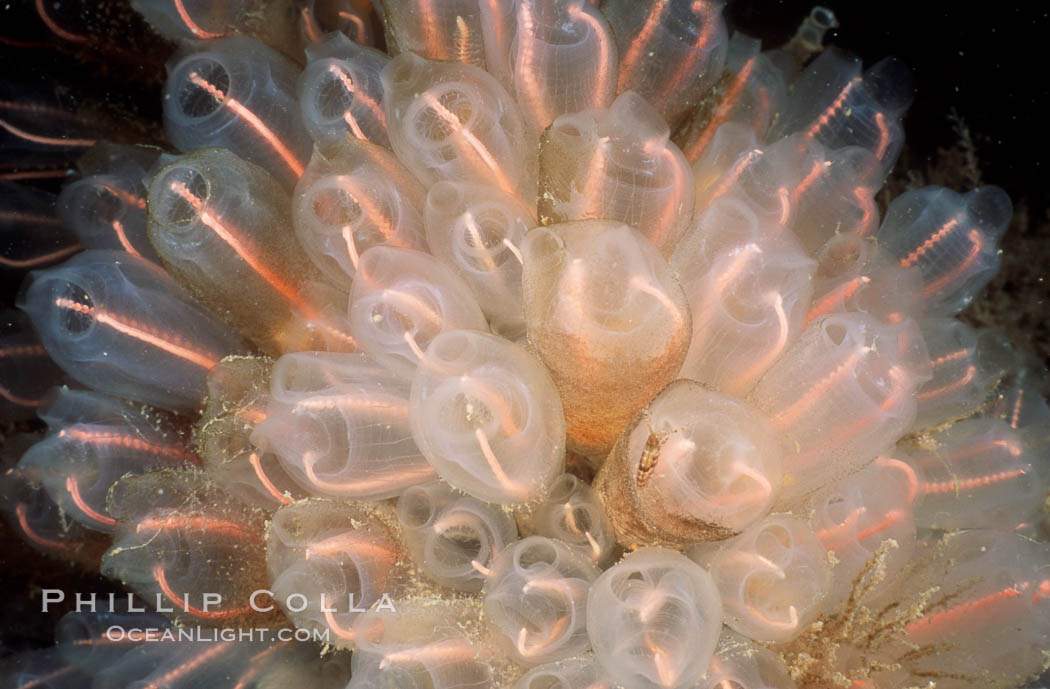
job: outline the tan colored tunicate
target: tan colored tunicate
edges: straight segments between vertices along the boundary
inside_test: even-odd
[[[583,221],[536,228],[527,234],[521,248],[524,261],[523,284],[528,341],[549,368],[565,408],[569,448],[591,457],[607,453],[632,417],[677,374],[689,345],[691,320],[683,291],[660,252],[638,231],[614,221]]]
[[[781,482],[781,451],[767,423],[745,403],[708,389],[693,380],[677,380],[666,387],[634,420],[620,437],[593,483],[622,544],[663,544],[682,548],[698,541],[728,538],[765,514],[772,505]]]

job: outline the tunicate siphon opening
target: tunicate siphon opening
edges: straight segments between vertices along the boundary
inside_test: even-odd
[[[408,84],[413,78],[417,70],[421,69],[425,64],[424,60],[418,56],[409,52],[402,53],[390,63],[384,71],[385,75],[389,80],[390,84],[386,90],[390,91],[389,86],[395,86]]]
[[[88,292],[77,284],[66,281],[61,281],[52,288],[54,302],[57,307],[56,318],[58,327],[69,337],[78,338],[85,336],[91,331],[95,324],[94,301]]]
[[[831,9],[820,6],[814,6],[810,13],[810,19],[820,28],[827,30],[838,26],[838,21]]]
[[[547,502],[552,504],[565,503],[576,490],[579,485],[579,480],[574,474],[564,474],[555,481],[547,498]]]
[[[554,233],[542,227],[533,228],[529,233],[528,253],[525,259],[527,263],[530,260],[539,262],[544,260],[565,249],[564,243],[560,237]]]
[[[181,85],[175,97],[181,113],[191,119],[203,119],[221,109],[229,94],[231,78],[229,73],[219,60],[206,54],[195,56],[181,64],[178,69],[178,80]]]
[[[327,65],[320,77],[320,83],[314,92],[316,93],[314,104],[314,108],[323,120],[330,122],[341,120],[353,103],[355,88],[353,77],[337,60],[327,60]]]
[[[571,138],[579,138],[583,135],[578,126],[573,123],[569,118],[560,118],[551,124],[551,134],[558,134],[559,136]]]
[[[562,677],[552,672],[547,672],[535,675],[529,679],[527,685],[522,689],[571,689],[570,685],[566,683]]]
[[[819,277],[832,278],[849,274],[858,268],[866,253],[865,248],[865,239],[855,235],[843,235],[837,236],[827,244],[818,259],[819,266],[818,273]]]
[[[434,516],[434,505],[427,490],[421,487],[413,487],[406,490],[398,501],[397,510],[398,517],[401,523],[408,528],[415,529],[421,528],[430,523]]]
[[[298,510],[290,509],[288,510],[278,510],[273,517],[271,529],[276,539],[285,546],[292,547],[307,545],[305,525],[299,515]]]
[[[460,522],[441,532],[431,545],[430,551],[440,564],[449,569],[461,569],[467,567],[471,561],[487,561],[488,555],[485,540],[476,528],[470,525]]]
[[[466,84],[452,82],[431,86],[417,101],[418,105],[410,115],[410,119],[416,140],[422,144],[440,144],[446,141],[462,128],[470,129],[476,116],[474,103],[484,100]]]
[[[597,516],[594,512],[595,508],[590,505],[582,505],[571,508],[568,512],[563,511],[565,531],[568,533],[582,533],[591,531],[598,520]]]
[[[433,344],[427,353],[438,363],[446,363],[451,364],[457,362],[470,361],[473,357],[472,355],[476,348],[474,342],[466,333],[451,331],[446,333]]]
[[[446,181],[442,181],[433,185],[429,190],[427,196],[427,203],[436,208],[448,213],[458,209],[463,203],[463,196],[459,187],[455,184]]]
[[[95,227],[110,227],[113,220],[118,218],[123,207],[123,203],[114,191],[100,183],[85,181],[68,186],[66,193],[66,201],[69,206],[76,208],[79,218],[85,220]]]
[[[792,548],[792,537],[788,530],[777,524],[769,524],[755,537],[755,549],[758,554],[774,562],[780,560],[780,551]]]
[[[486,272],[498,269],[509,257],[509,251],[504,243],[509,222],[505,215],[497,210],[492,209],[478,214],[467,213],[460,217],[464,231],[455,233],[460,241],[455,245],[456,253],[466,266],[478,272]]]
[[[440,420],[442,427],[455,434],[471,434],[477,429],[485,427],[493,418],[492,410],[480,399],[460,393],[454,399],[452,403],[441,409]]]
[[[311,207],[315,216],[323,228],[332,233],[339,233],[342,227],[356,223],[361,217],[363,213],[362,208],[352,193],[346,188],[340,184],[340,177],[335,177],[325,181],[322,186],[320,184],[313,195]]]
[[[514,565],[520,571],[526,571],[538,565],[553,565],[557,561],[558,555],[552,543],[543,538],[536,538],[531,542],[517,548],[514,553]]]
[[[837,347],[843,343],[847,334],[847,327],[843,324],[831,319],[827,319],[821,327],[828,342]]]
[[[1002,228],[1009,224],[1012,217],[1012,203],[1009,197],[1001,188],[993,186],[983,186],[972,191],[969,200],[969,209],[979,220],[982,226],[989,228],[995,228],[1002,232]]]
[[[173,230],[185,229],[199,221],[201,209],[208,203],[211,189],[209,180],[197,170],[188,166],[172,166],[164,170],[152,186],[153,190],[159,188],[163,190],[163,194],[151,194],[151,205],[150,210],[156,220],[165,225],[166,230]]]

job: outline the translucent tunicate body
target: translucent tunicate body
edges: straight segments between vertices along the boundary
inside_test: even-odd
[[[694,689],[795,689],[795,685],[787,669],[776,653],[741,636],[728,630],[724,630],[719,639],[718,646],[703,679]]]
[[[126,637],[128,628],[140,630],[142,642],[149,637],[144,629],[152,629],[157,636],[170,628],[170,622],[162,615],[152,612],[130,612],[122,610],[119,605],[114,605],[110,610],[96,605],[97,612],[87,609],[71,611],[61,618],[55,628],[56,648],[68,662],[88,672],[94,673],[105,670],[120,662],[122,656],[129,652],[130,641],[123,643],[104,643],[108,629],[112,636],[116,636],[115,628],[121,630]]]
[[[690,3],[659,0],[649,3],[641,3],[630,0],[614,0],[603,4],[601,9],[609,24],[619,50],[618,92],[636,91],[656,108],[663,119],[675,125],[685,113],[696,107],[704,94],[721,75],[725,64],[728,39],[720,0]]]
[[[907,606],[928,597],[921,616],[906,623],[904,638],[879,650],[877,660],[904,664],[900,671],[876,674],[872,679],[879,686],[905,686],[923,681],[936,673],[938,687],[961,689],[973,686],[974,678],[1003,686],[1014,686],[1024,678],[1037,676],[1043,669],[1050,632],[1046,611],[1050,602],[1050,583],[1044,566],[1050,554],[1046,545],[1015,534],[985,529],[977,529],[947,534],[942,541],[927,544],[921,557],[897,583],[893,596]],[[936,648],[936,653],[914,653],[917,644],[921,649]]]
[[[48,493],[67,515],[89,528],[112,533],[117,521],[108,514],[106,502],[110,486],[126,474],[137,474],[156,469],[197,463],[197,459],[178,435],[173,420],[163,413],[119,399],[96,393],[59,388],[41,407],[40,414],[49,424],[50,432],[46,438],[29,449],[23,456],[19,466],[20,471],[45,487]]]
[[[426,250],[422,215],[426,191],[389,150],[370,142],[346,138],[336,143],[319,143],[303,176],[296,187],[292,202],[292,222],[300,242],[309,257],[328,279],[343,289],[349,291],[361,254],[372,246],[381,245]]]
[[[224,359],[208,373],[207,385],[208,393],[194,440],[206,473],[229,493],[246,504],[269,510],[307,495],[285,471],[275,454],[258,450],[249,440],[256,426],[266,418],[272,360],[259,356],[231,356]]]
[[[722,97],[704,98],[710,105],[701,104],[675,138],[688,161],[696,162],[707,149],[722,124],[733,122],[763,140],[774,115],[782,106],[787,93],[786,76],[772,56],[759,52],[760,42],[737,31],[730,37],[726,59],[726,68],[721,79],[713,88]]]
[[[660,252],[636,230],[612,221],[587,221],[535,228],[527,234],[521,248],[524,260],[523,285],[529,342],[547,366],[564,403],[570,448],[589,456],[606,453],[635,413],[677,373],[688,347],[691,322],[683,291]]]
[[[39,483],[13,466],[0,475],[0,509],[11,533],[16,535],[33,550],[48,556],[88,566],[96,566],[108,543],[103,534],[68,518]],[[4,460],[9,467],[23,453],[40,440],[39,433],[11,434],[5,439]]]
[[[146,235],[146,191],[143,181],[146,171],[140,161],[125,158],[104,173],[90,174],[64,187],[58,198],[56,211],[67,227],[71,228],[85,248],[122,250],[154,262],[158,259]]]
[[[534,665],[570,657],[587,649],[590,643],[587,633],[588,589],[601,572],[578,553],[559,541],[538,536],[531,536],[508,547],[495,562],[484,588],[484,607],[487,620],[503,647],[521,664]]]
[[[377,20],[378,3],[374,3],[370,0],[311,0],[307,3],[313,12],[300,14],[303,19],[301,33],[305,34],[311,45],[307,47],[307,51],[322,43],[334,32],[342,33],[358,44],[364,46],[376,46],[380,29]],[[307,20],[313,20],[314,28],[306,27]]]
[[[795,193],[791,226],[809,254],[813,254],[830,239],[838,235],[855,235],[863,237],[872,234],[878,226],[879,212],[874,197],[882,180],[874,175],[873,170],[878,170],[879,164],[870,151],[855,145],[828,152],[824,161],[815,161]]]
[[[891,579],[911,560],[915,553],[916,527],[913,509],[919,496],[916,472],[904,461],[890,457],[878,457],[862,470],[827,487],[814,498],[812,515],[809,520],[814,532],[825,548],[834,553],[835,563],[825,607],[832,610],[846,599],[852,591],[857,576],[880,555],[886,575]],[[873,590],[885,590],[887,581],[873,586]],[[884,547],[884,555],[878,552]]]
[[[620,95],[607,109],[585,111],[559,116],[542,137],[540,155],[539,214],[544,224],[589,219],[618,220],[643,232],[665,256],[669,255],[691,221],[695,188],[688,163],[675,144],[669,142],[669,129],[656,110],[634,91]]]
[[[702,677],[715,650],[722,624],[722,606],[718,591],[711,577],[705,570],[677,552],[662,548],[649,547],[637,550],[603,573],[591,586],[587,606],[587,629],[596,657],[605,671],[626,689],[688,689]]]
[[[513,340],[523,334],[525,328],[521,284],[522,262],[519,246],[525,233],[536,224],[534,211],[517,198],[494,187],[462,182],[438,182],[428,191],[424,218],[428,244],[433,255],[452,267],[471,287],[493,330]]]
[[[814,289],[812,303],[806,315],[807,324],[820,317],[835,312],[862,312],[888,323],[898,322],[906,317],[918,318],[923,309],[922,293],[922,276],[915,266],[903,267],[881,247],[875,238],[849,234],[833,236],[815,255],[819,265],[814,278]]]
[[[616,534],[599,498],[590,485],[572,474],[566,473],[558,477],[544,501],[537,506],[533,513],[534,526],[537,534],[564,542],[596,565],[606,565],[616,551]]]
[[[287,189],[292,188],[304,170],[312,141],[302,122],[299,107],[295,100],[298,67],[262,43],[242,35],[234,35],[201,45],[203,49],[183,55],[169,67],[169,76],[165,85],[164,114],[165,131],[178,149],[184,152],[207,147],[220,146],[265,169]]]
[[[690,346],[679,375],[705,383],[718,390],[737,395],[746,393],[800,335],[812,293],[812,280],[815,264],[805,253],[793,235],[780,226],[760,219],[748,206],[738,200],[725,198],[716,201],[677,247],[671,259],[689,301],[693,330]]]
[[[300,56],[302,48],[296,34],[297,16],[300,12],[295,3],[282,0],[267,2],[260,0],[133,0],[131,4],[149,23],[156,32],[170,41],[183,43],[191,41],[215,43],[215,39],[219,39],[236,34],[247,34],[292,57]]]
[[[232,683],[245,687],[286,686],[298,681],[320,689],[341,689],[349,679],[349,659],[339,654],[328,654],[322,658],[317,645],[309,643],[285,643],[255,638],[227,639],[196,638],[177,629],[158,614],[144,611],[124,612],[119,601],[114,612],[105,609],[105,604],[99,601],[96,612],[88,612],[90,606],[84,605],[82,611],[68,613],[58,622],[56,650],[73,666],[57,672],[64,677],[69,669],[76,669],[88,676],[73,686],[124,687],[143,688],[161,686],[177,689]],[[50,684],[32,684],[41,687],[54,687]]]
[[[710,390],[693,380],[676,380],[659,393],[623,432],[593,483],[622,543],[667,544],[682,547],[703,540],[723,539],[738,532],[768,512],[781,486],[781,450],[767,422],[743,402]]]
[[[426,349],[439,333],[459,329],[487,330],[487,322],[474,296],[465,282],[447,266],[425,253],[403,248],[376,246],[366,251],[361,257],[349,300],[349,321],[354,336],[360,347],[379,363],[405,378],[411,378]]]
[[[275,365],[271,379],[271,397],[263,420],[251,435],[251,442],[261,450],[275,455],[284,469],[309,495],[358,500],[378,500],[397,496],[409,486],[432,480],[436,474],[416,447],[409,425],[409,383],[362,354],[300,352],[282,357]]]
[[[452,689],[498,689],[495,649],[483,631],[485,627],[478,624],[482,603],[476,598],[436,598],[432,595],[425,594],[418,597],[409,596],[397,602],[396,610],[375,608],[360,615],[355,625],[358,635],[353,660],[354,679],[348,689],[370,689],[374,687]]]
[[[427,349],[412,383],[410,420],[417,445],[444,480],[468,494],[488,502],[513,504],[544,496],[563,469],[565,424],[561,401],[549,374],[533,355],[520,346],[482,332],[457,330],[438,334]]]
[[[523,121],[515,103],[499,83],[488,73],[469,64],[429,61],[410,53],[403,53],[393,60],[382,72],[389,135],[392,147],[404,164],[428,186],[442,180],[492,183],[506,193],[515,194],[532,188],[530,150],[525,144]]]
[[[19,307],[29,315],[48,353],[73,379],[94,389],[140,401],[165,409],[190,410],[196,407],[204,393],[205,374],[225,355],[245,348],[244,342],[218,322],[187,295],[158,266],[126,253],[95,250],[83,253],[56,268],[35,272],[20,296]]]
[[[603,671],[592,656],[585,656],[547,663],[534,668],[520,678],[512,689],[613,689],[614,685],[604,675]]]
[[[400,565],[401,549],[389,527],[376,514],[375,508],[315,499],[281,507],[274,515],[267,533],[267,564],[274,598],[298,628],[330,629],[332,643],[342,647],[352,646],[356,639],[351,624],[359,614],[373,605],[386,603],[384,596],[397,595],[403,573]]]
[[[1015,368],[999,386],[1003,396],[988,409],[988,415],[1003,418],[1013,429],[1035,429],[1050,421],[1050,408],[1045,397],[1039,392],[1044,386],[1047,380],[1047,369],[1041,360],[1029,353],[1017,357]]]
[[[752,128],[743,123],[729,121],[719,125],[715,131],[709,134],[702,150],[693,151],[688,148],[683,148],[683,152],[692,163],[696,187],[694,214],[698,219],[711,203],[709,196],[715,196],[716,190],[720,189],[723,196],[732,185],[732,180],[726,185],[714,186],[718,183],[725,181],[726,175],[745,160],[747,155],[757,156],[761,150],[759,140]]]
[[[368,140],[378,145],[389,147],[380,73],[390,59],[385,53],[353,42],[343,34],[330,34],[323,44],[306,49],[309,63],[298,79],[298,100],[304,125],[316,143],[332,143],[349,138]]]
[[[436,482],[408,488],[397,501],[397,516],[404,532],[404,537],[414,562],[427,574],[441,584],[456,590],[475,592],[480,591],[493,562],[507,546],[517,538],[518,530],[513,520],[499,507],[456,492],[445,483]]]
[[[495,689],[492,669],[479,648],[463,637],[445,636],[426,642],[382,646],[353,654],[352,679],[345,689],[372,689],[376,687],[395,689],[415,689],[419,687],[438,689]]]
[[[779,500],[782,505],[847,472],[886,450],[914,421],[916,411],[915,390],[930,377],[928,356],[916,324],[909,319],[895,325],[885,325],[864,314],[848,313],[825,316],[811,323],[798,340],[759,381],[749,398],[768,418],[783,448],[784,484]]]
[[[765,518],[734,538],[713,554],[702,556],[709,566],[711,575],[721,594],[727,625],[750,639],[769,642],[786,642],[799,634],[820,614],[830,581],[825,548],[807,523],[794,517],[776,514]]]
[[[36,189],[0,180],[0,275],[22,275],[27,271],[51,266],[70,257],[82,248],[75,234],[55,215],[56,197],[52,194]]]
[[[290,198],[267,172],[224,149],[205,149],[178,158],[160,170],[152,180],[149,192],[149,237],[167,269],[209,307],[252,340],[269,351],[293,351],[309,347],[313,338],[301,331],[301,321],[317,322],[319,331],[332,331],[345,349],[353,343],[326,300],[312,298],[311,285],[321,278],[290,231]]]
[[[734,198],[744,203],[761,219],[787,227],[791,226],[803,198],[828,169],[824,148],[819,143],[808,141],[798,133],[762,146],[756,145],[753,131],[738,123],[728,123],[721,128],[712,143],[713,150],[703,155],[694,166],[696,177],[695,213],[698,217],[718,199]]]
[[[1010,222],[1013,207],[1006,193],[997,187],[984,186],[963,195],[942,187],[927,187],[899,195],[891,204],[877,233],[880,244],[904,267],[917,266],[923,278],[922,296],[928,312],[949,315],[961,310],[994,275],[999,267],[998,243]]]
[[[903,143],[903,133],[900,120],[911,101],[913,93],[911,72],[900,60],[891,57],[883,59],[862,73],[860,59],[833,48],[824,51],[812,62],[798,79],[774,130],[774,136],[798,131],[807,140],[819,142],[831,150],[849,146],[860,146],[872,152],[878,165],[873,176],[881,177],[892,167]]]
[[[1002,419],[964,419],[933,435],[926,447],[901,446],[898,452],[915,470],[921,504],[916,506],[916,522],[922,527],[943,529],[992,528],[1015,530],[1037,519],[1050,470],[1045,453],[1030,450],[1021,431],[1012,428]]]
[[[516,101],[520,104],[527,130],[534,135],[543,130],[561,114],[606,106],[613,100],[617,89],[617,51],[609,26],[602,14],[585,0],[554,1],[550,0],[522,0],[516,3],[516,32],[506,59]]]
[[[251,594],[267,587],[262,515],[232,499],[199,471],[169,469],[120,478],[109,491],[108,510],[117,522],[113,544],[102,559],[101,574],[124,583],[131,590],[177,622],[212,627],[261,624],[278,619],[253,609]]]
[[[10,419],[33,418],[47,391],[52,387],[61,384],[67,377],[51,358],[34,330],[29,315],[16,309],[0,310],[0,399],[0,418]]]
[[[511,0],[411,0],[407,2],[379,2],[378,7],[382,12],[391,54],[410,52],[431,60],[455,61],[470,64],[496,74],[508,50],[508,43],[512,35],[512,11],[515,3]]]
[[[1013,359],[1013,353],[1001,332],[994,330],[975,331],[956,318],[930,318],[920,322],[930,358],[932,378],[917,390],[918,412],[914,427],[919,429],[947,420],[963,418],[984,404],[994,383],[1005,376]]]

